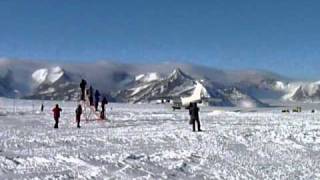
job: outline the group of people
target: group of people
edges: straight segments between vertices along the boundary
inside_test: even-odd
[[[89,103],[88,101],[89,106],[94,107],[95,112],[99,111],[98,107],[100,99],[101,94],[100,94],[99,90],[96,90],[94,94],[93,91],[93,87],[91,86],[90,85],[89,89],[86,89],[87,82],[83,79],[82,78],[80,85],[81,93],[80,98],[80,102],[86,102],[86,97],[88,97]],[[58,128],[59,118],[60,120],[60,114],[62,111],[62,110],[57,103],[55,107],[55,108],[52,109],[55,122],[54,128]],[[83,109],[81,104],[78,104],[78,105],[75,111],[76,116],[77,128],[80,128],[81,115],[83,114]],[[105,96],[102,98],[101,105],[100,119],[105,119],[105,105],[109,103],[108,102]],[[95,101],[93,101],[93,96],[95,97]],[[41,110],[43,107],[44,106],[41,106]]]
[[[97,89],[94,94],[93,92],[93,88],[94,87],[90,86],[89,89],[86,89],[87,82],[83,79],[82,78],[80,85],[81,90],[81,94],[80,101],[85,102],[86,100],[86,94],[87,96],[89,101],[89,105],[93,107],[94,105],[94,110],[98,112],[98,106],[100,99],[100,93]],[[190,122],[188,123],[192,124],[193,130],[194,131],[196,131],[196,122],[198,131],[202,131],[201,128],[199,117],[199,109],[196,102],[191,102],[188,107],[185,108],[189,110],[190,120]],[[58,128],[58,126],[61,110],[62,112],[62,110],[57,103],[55,107],[53,110],[55,123],[54,128]],[[76,117],[77,127],[80,128],[80,122],[83,111],[81,104],[79,104],[76,109],[75,111]],[[100,117],[101,119],[105,119],[105,105],[109,103],[108,102],[106,98],[104,96],[101,102],[101,108]],[[93,96],[95,99],[95,101],[93,101]],[[43,109],[43,105],[42,104],[41,109]]]

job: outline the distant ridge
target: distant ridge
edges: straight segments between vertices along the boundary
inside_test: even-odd
[[[212,105],[235,106],[241,106],[240,100],[230,99],[230,97],[236,98],[232,94],[242,94],[242,98],[249,99],[252,105],[263,106],[263,100],[272,98],[276,100],[281,100],[302,101],[306,100],[319,101],[318,93],[313,94],[305,93],[305,88],[300,88],[300,95],[298,91],[291,99],[283,98],[289,93],[286,87],[287,84],[294,83],[294,80],[272,73],[265,71],[257,71],[251,70],[245,71],[229,71],[195,65],[187,64],[163,63],[165,64],[120,64],[112,62],[103,61],[95,63],[65,64],[53,64],[44,62],[30,61],[24,61],[5,59],[0,59],[0,95],[4,97],[14,97],[19,91],[19,97],[47,99],[52,99],[56,100],[61,99],[69,100],[76,99],[78,95],[78,85],[81,78],[85,78],[90,85],[104,93],[113,100],[121,102],[148,102],[161,97],[171,97],[191,95],[196,81],[201,82],[211,96],[220,99],[224,103],[211,102]],[[10,72],[10,81],[8,79],[7,72]],[[283,88],[278,88],[282,82]]]

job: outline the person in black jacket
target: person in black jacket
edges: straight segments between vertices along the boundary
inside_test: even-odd
[[[80,84],[81,92],[81,100],[84,101],[85,99],[85,91],[87,82],[83,79],[82,79]]]
[[[100,95],[100,93],[97,89],[95,92],[95,110],[98,111],[98,107]]]
[[[82,111],[82,106],[79,104],[75,112],[76,114],[77,129],[78,128],[80,128],[80,123]]]
[[[45,111],[44,110],[44,104],[42,102],[40,109],[41,112]]]
[[[89,91],[89,100],[90,106],[93,106],[93,88],[94,87],[90,86]]]
[[[105,105],[109,103],[108,102],[106,98],[107,97],[103,97],[101,104],[101,110],[102,108],[100,116],[101,119],[105,119]]]
[[[194,125],[193,126],[193,131],[196,131],[195,124],[196,122],[197,124],[198,131],[202,131],[201,128],[200,122],[199,119],[199,108],[197,107],[197,103],[190,103],[189,108],[188,106],[189,111],[190,119],[191,117],[190,122],[190,124]]]

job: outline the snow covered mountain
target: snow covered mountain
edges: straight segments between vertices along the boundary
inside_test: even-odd
[[[224,89],[222,92],[226,100],[226,102],[224,102],[228,104],[223,104],[221,105],[230,106],[241,107],[246,108],[265,107],[270,106],[267,104],[262,102],[256,98],[245,93],[236,88],[231,88],[229,89]]]
[[[56,67],[39,69],[33,72],[32,74],[32,78],[34,83],[36,87],[35,88],[30,96],[26,96],[26,98],[37,99],[53,100],[57,99],[62,100],[74,100],[78,99],[79,95],[79,89],[77,83],[74,82],[70,76],[61,67],[57,66]]]
[[[14,97],[18,94],[14,94],[18,92],[19,91],[15,91],[14,87],[13,89],[13,72],[10,70],[9,69],[3,77],[0,77],[0,96],[13,97]]]
[[[319,92],[315,90],[318,86],[316,82],[311,85],[307,82],[297,83],[295,81],[270,72],[262,71],[245,70],[241,71],[228,71],[188,64],[177,64],[173,63],[155,64],[136,65],[132,64],[122,64],[105,61],[87,64],[53,64],[44,62],[3,59],[0,58],[0,95],[6,97],[15,97],[13,96],[41,99],[76,99],[77,97],[79,83],[81,78],[85,78],[90,85],[117,101],[128,102],[147,102],[166,97],[188,97],[194,94],[197,81],[201,83],[210,97],[207,102],[212,105],[235,106],[260,106],[265,99],[300,101],[315,101],[319,100]]]
[[[175,69],[168,77],[162,79],[157,76],[157,78],[152,78],[152,82],[149,78],[142,80],[142,78],[136,78],[136,82],[132,84],[132,86],[126,89],[122,90],[118,93],[117,97],[123,101],[127,101],[135,103],[140,102],[149,102],[151,101],[165,98],[176,97],[183,95],[190,95],[194,87],[195,83],[193,79],[185,74],[179,69]],[[146,76],[150,78],[150,74]]]
[[[284,88],[287,92],[287,93],[283,98],[283,99],[292,101],[307,102],[320,102],[320,81],[316,82],[304,83],[297,83],[287,84]]]
[[[276,94],[278,94],[278,98],[283,101],[304,102],[320,102],[320,81],[314,82],[308,82],[290,81],[292,82],[276,81],[277,80],[263,84],[265,89],[271,91]]]
[[[117,97],[123,101],[136,103],[141,102],[148,102],[160,100],[170,100],[176,101],[181,99],[183,105],[188,105],[189,102],[202,100],[204,104],[205,103],[210,105],[229,106],[254,107],[261,106],[265,106],[267,105],[259,101],[259,100],[248,95],[235,88],[229,89],[224,88],[226,87],[202,80],[198,80],[188,75],[178,68],[176,69],[170,74],[165,78],[158,78],[152,81],[140,81],[140,78],[136,79],[138,82],[133,84],[133,86],[127,89],[120,91]]]

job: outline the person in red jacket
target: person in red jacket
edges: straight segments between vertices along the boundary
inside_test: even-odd
[[[53,112],[55,123],[54,128],[58,128],[59,119],[60,117],[60,113],[62,110],[57,103],[55,107],[52,111],[53,111]]]

